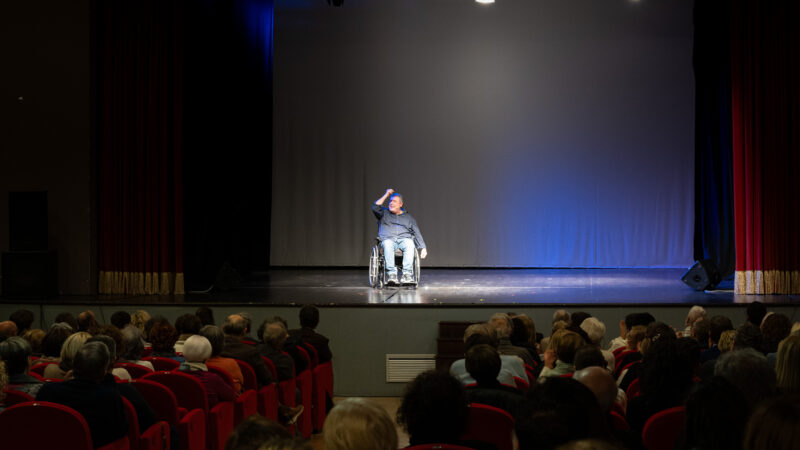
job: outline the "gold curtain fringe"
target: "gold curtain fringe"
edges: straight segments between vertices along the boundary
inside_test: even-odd
[[[784,271],[780,270],[752,271],[735,271],[735,288],[734,292],[737,294],[800,294],[800,271]]]
[[[157,295],[184,294],[184,274],[167,272],[155,273],[129,272],[113,271],[100,271],[99,282],[99,293],[104,294],[125,294],[148,295]]]

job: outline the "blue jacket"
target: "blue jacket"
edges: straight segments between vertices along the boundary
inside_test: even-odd
[[[378,240],[383,241],[389,239],[395,240],[400,239],[413,239],[417,249],[427,248],[421,233],[415,219],[409,213],[405,212],[402,214],[393,214],[386,208],[374,203],[371,208],[379,223],[378,236]]]

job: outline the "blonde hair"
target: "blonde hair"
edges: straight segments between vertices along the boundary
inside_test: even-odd
[[[722,352],[726,352],[732,350],[734,343],[736,331],[734,330],[726,330],[721,333],[720,338],[718,342],[718,349]]]
[[[74,333],[67,338],[63,343],[60,355],[62,361],[72,361],[79,350],[88,339],[92,337],[90,333],[83,331]]]
[[[0,357],[0,404],[2,404],[5,398],[5,394],[4,390],[8,384],[9,379],[4,361]]]
[[[784,394],[800,394],[800,366],[798,362],[800,359],[800,335],[793,334],[781,341],[778,346],[775,370],[777,377],[777,384]]]
[[[627,334],[626,344],[629,349],[636,350],[638,346],[638,344],[644,340],[646,336],[646,327],[642,325],[636,325],[629,330]]]
[[[28,329],[21,337],[30,343],[34,354],[42,354],[42,343],[44,338],[46,334],[44,330],[38,329]]]
[[[364,398],[349,398],[337,404],[328,415],[324,423],[322,434],[326,450],[396,450],[398,446],[398,440],[395,425],[385,410]]]
[[[145,323],[151,319],[151,317],[147,311],[143,310],[138,310],[133,314],[131,316],[131,324],[138,328],[144,334],[144,329]]]

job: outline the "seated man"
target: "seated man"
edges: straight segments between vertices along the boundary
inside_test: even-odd
[[[427,255],[426,247],[418,226],[414,218],[403,209],[403,197],[392,189],[387,189],[384,195],[372,205],[372,211],[379,222],[378,238],[383,249],[386,270],[388,274],[387,284],[398,284],[397,274],[394,255],[397,248],[403,251],[402,284],[413,283],[412,273],[414,256],[413,252],[415,245],[420,251],[420,256],[423,260]],[[382,206],[388,197],[390,199],[388,209]]]

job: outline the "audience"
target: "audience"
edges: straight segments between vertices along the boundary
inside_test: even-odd
[[[528,378],[522,361],[519,357],[500,354],[501,370],[497,377],[498,383],[515,386],[515,377],[520,378],[531,384],[534,380]],[[483,344],[489,345],[496,349],[498,343],[494,329],[487,324],[483,323],[470,325],[465,331],[464,336],[465,355],[472,346]],[[472,378],[466,368],[466,359],[460,359],[452,363],[449,373],[465,385],[476,383],[476,379]]]
[[[796,450],[800,441],[800,398],[796,395],[788,395],[770,398],[759,405],[752,414],[747,423],[743,445],[744,450]]]
[[[532,357],[535,363],[532,367],[537,367],[541,364],[541,360],[538,354],[535,343],[531,338],[529,332],[529,328],[525,321],[519,316],[512,317],[513,330],[509,339],[513,346],[525,349]]]
[[[147,311],[141,310],[137,310],[131,317],[131,324],[140,330],[144,338],[149,336],[148,330],[145,330],[145,326],[147,322],[151,320],[151,316]]]
[[[778,347],[775,368],[777,382],[777,386],[782,394],[800,394],[800,335],[793,334],[782,340]]]
[[[66,340],[73,332],[71,327],[64,322],[59,322],[53,324],[45,335],[42,341],[42,355],[36,362],[36,364],[50,362],[59,363],[61,360],[61,350],[63,345]]]
[[[242,343],[242,339],[245,335],[245,319],[240,315],[234,314],[227,317],[222,329],[225,336],[223,350],[221,356],[240,360],[249,364],[255,372],[259,386],[265,386],[275,381],[265,364],[258,349],[254,346],[248,344]]]
[[[177,354],[183,353],[183,347],[184,343],[190,336],[198,334],[203,325],[199,317],[193,314],[183,314],[176,319],[175,324],[175,328],[178,334],[179,335],[175,344],[174,345],[174,349]]]
[[[88,310],[80,313],[77,318],[78,327],[78,331],[82,331],[91,332],[94,327],[95,329],[98,325],[94,312],[90,310]]]
[[[184,357],[177,355],[175,348],[175,344],[178,339],[178,332],[167,320],[157,320],[152,325],[149,331],[148,340],[152,346],[152,352],[150,356],[167,358],[182,362],[184,361]]]
[[[184,354],[185,362],[180,365],[179,370],[195,377],[201,381],[205,388],[209,408],[212,408],[221,401],[233,401],[236,395],[232,386],[228,385],[217,373],[209,372],[205,363],[212,353],[211,345],[207,338],[199,335],[192,335],[184,342]]]
[[[507,314],[501,313],[497,313],[492,316],[488,323],[496,332],[498,340],[498,350],[500,354],[511,355],[520,357],[524,363],[532,366],[537,365],[529,352],[524,348],[515,346],[511,343],[510,338],[513,328],[513,323],[511,319]]]
[[[149,361],[142,360],[143,352],[145,348],[145,342],[139,329],[130,323],[120,331],[122,338],[123,345],[122,346],[123,349],[119,359],[122,362],[137,364],[154,371],[154,365]]]
[[[4,321],[0,322],[0,341],[1,341],[13,336],[17,336],[18,330],[17,326],[14,322],[9,320],[10,321]]]
[[[120,330],[124,329],[127,325],[131,323],[131,316],[128,312],[124,311],[117,311],[111,315],[110,319],[110,323],[114,326]]]
[[[83,345],[74,357],[73,372],[74,378],[63,382],[47,383],[39,390],[36,400],[59,403],[74,409],[84,416],[89,426],[93,444],[98,447],[108,444],[127,435],[128,427],[122,397],[118,391],[103,384],[110,361],[109,349],[101,342],[91,342]]]
[[[655,322],[655,318],[649,313],[631,313],[626,315],[624,319],[619,321],[620,336],[613,339],[609,348],[610,352],[616,349],[627,345],[627,333],[635,326],[642,326],[646,327],[651,323]]]
[[[685,321],[685,327],[682,333],[682,337],[693,337],[691,331],[695,322],[706,320],[707,314],[705,308],[696,305],[691,308],[687,314]]]
[[[307,369],[311,369],[312,359],[311,350],[306,347],[298,336],[292,336],[290,333],[286,338],[280,350],[288,354],[292,360],[294,365],[294,373],[298,374]],[[262,340],[268,326],[272,324],[277,324],[282,325],[284,329],[288,330],[288,322],[283,318],[279,316],[275,316],[267,318],[263,321],[258,330],[258,336]],[[302,355],[299,349],[302,346],[305,353]]]
[[[62,312],[57,315],[54,320],[54,323],[64,323],[68,324],[73,332],[78,332],[78,324],[76,319],[71,313],[67,312]]]
[[[203,326],[211,325],[215,325],[215,323],[212,309],[208,307],[198,307],[195,314],[200,320]]]
[[[566,330],[561,330],[552,335],[549,343],[549,347],[544,355],[544,367],[540,374],[540,377],[556,377],[565,375],[574,372],[574,358],[578,349],[585,344],[584,339],[578,334],[574,332]]]
[[[749,303],[746,309],[746,322],[759,328],[767,312],[766,306],[762,302],[754,301],[756,302]]]
[[[0,414],[6,408],[5,401],[5,390],[8,384],[8,375],[6,370],[6,366],[3,360],[0,358]]]
[[[785,314],[775,313],[765,317],[760,327],[763,337],[762,352],[770,359],[774,362],[774,355],[770,358],[770,354],[776,353],[780,342],[788,336],[791,332],[792,325],[791,321]]]
[[[62,346],[59,364],[51,364],[46,367],[43,373],[44,378],[60,379],[64,380],[72,376],[71,372],[73,367],[73,361],[75,356],[88,339],[92,337],[90,333],[81,331],[72,334],[67,338]]]
[[[284,344],[289,335],[282,322],[274,322],[267,325],[263,335],[263,339],[264,345],[261,346],[261,354],[272,361],[276,369],[276,373],[279,381],[289,380],[295,377],[295,373],[294,362],[292,358],[282,352]]]
[[[279,440],[290,439],[291,436],[286,428],[282,425],[259,415],[252,415],[241,422],[228,437],[225,446],[225,450],[260,450],[264,444],[274,440]]]
[[[472,377],[476,380],[476,384],[467,386],[466,393],[468,402],[485,404],[499,408],[509,412],[512,416],[516,416],[522,404],[522,393],[516,387],[502,384],[497,380],[501,367],[500,356],[496,348],[489,345],[482,344],[471,347],[466,354],[466,368]]]
[[[588,388],[594,395],[601,411],[605,413],[610,411],[620,395],[620,391],[610,373],[602,368],[597,366],[591,366],[576,371],[573,376],[573,379],[579,382]]]
[[[573,326],[580,327],[584,321],[588,318],[593,317],[589,313],[581,311],[577,311],[570,314],[570,318],[568,322]]]
[[[207,325],[200,329],[199,335],[205,337],[209,342],[211,346],[211,357],[206,360],[206,365],[220,369],[224,371],[229,375],[233,382],[233,389],[238,394],[242,392],[242,388],[244,381],[244,377],[240,367],[235,359],[220,356],[224,348],[225,337],[222,331],[217,327],[213,325]]]
[[[316,349],[320,365],[332,359],[332,353],[329,347],[329,339],[315,331],[319,323],[319,310],[313,305],[304,305],[299,312],[300,329],[289,330],[289,334],[297,339],[301,342],[310,344]]]
[[[14,312],[9,316],[9,320],[15,323],[17,330],[17,335],[21,336],[31,329],[33,323],[35,319],[33,312],[25,309],[21,309]]]
[[[752,408],[762,400],[775,394],[777,386],[776,374],[763,354],[753,349],[748,348],[740,350],[735,350],[722,355],[717,362],[714,369],[714,375],[723,377],[741,391],[747,401],[748,406]]]
[[[749,412],[749,408],[742,394],[723,377],[713,377],[698,386],[688,398],[686,404],[686,414],[683,449],[724,450],[736,450],[742,448],[743,431],[746,424]]]
[[[105,325],[97,328],[96,332],[94,337],[107,336],[113,341],[114,347],[110,349],[112,360],[112,374],[122,380],[129,380],[132,378],[127,369],[120,367],[113,367],[117,360],[117,355],[127,352],[126,350],[123,336],[118,328],[112,325]]]
[[[32,352],[32,356],[41,357],[43,353],[43,340],[46,334],[43,330],[39,329],[29,329],[19,335],[31,345]]]
[[[384,409],[368,400],[361,398],[349,398],[338,403],[330,412],[326,418],[322,433],[325,450],[396,450],[398,446],[398,438],[394,424]]]
[[[0,343],[0,358],[5,362],[8,379],[8,388],[18,391],[26,393],[34,397],[43,385],[41,381],[29,375],[31,348],[30,344],[22,338],[17,336],[13,336]]]
[[[724,316],[717,315],[709,318],[709,336],[708,349],[702,352],[701,357],[701,362],[704,363],[708,361],[714,360],[719,357],[721,353],[718,347],[718,343],[722,333],[727,330],[733,330],[734,328],[730,319]]]

